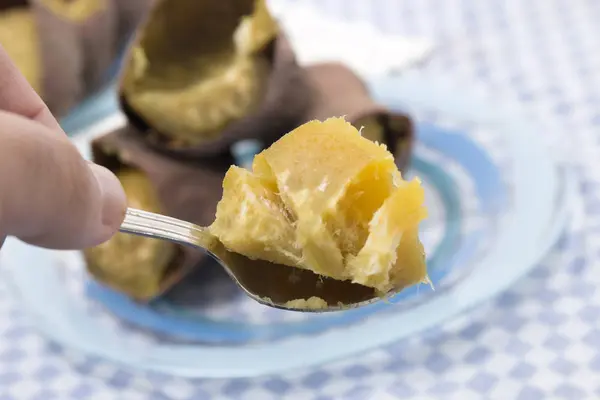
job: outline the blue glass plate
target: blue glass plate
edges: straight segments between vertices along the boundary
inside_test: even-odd
[[[489,103],[441,78],[414,74],[370,82],[375,97],[390,107],[406,109],[418,118],[419,143],[413,163],[413,172],[423,177],[432,216],[422,228],[436,291],[423,286],[404,292],[390,304],[382,303],[338,314],[311,316],[268,309],[241,297],[216,270],[207,269],[211,284],[200,297],[193,281],[189,283],[196,296],[186,296],[187,288],[148,307],[140,307],[111,291],[88,281],[78,253],[43,251],[10,239],[5,246],[6,274],[23,304],[32,314],[37,327],[50,338],[64,345],[135,368],[193,377],[228,377],[261,375],[323,363],[395,341],[431,327],[487,299],[505,289],[530,270],[560,234],[568,216],[571,189],[564,173],[540,143],[535,128],[509,107]],[[84,152],[89,145],[90,135],[76,139]],[[110,128],[110,123],[103,123],[102,129]]]
[[[241,343],[260,340],[274,340],[301,334],[315,334],[340,325],[362,321],[365,317],[381,311],[397,311],[398,307],[389,308],[389,304],[381,303],[341,313],[321,315],[297,315],[256,305],[237,290],[226,275],[210,271],[199,271],[170,295],[147,306],[136,303],[119,293],[105,287],[92,280],[88,281],[87,294],[107,307],[112,313],[133,324],[180,339],[216,343]],[[421,233],[427,249],[430,278],[437,291],[442,290],[456,278],[457,273],[467,271],[475,254],[488,242],[492,232],[493,221],[505,204],[502,200],[506,195],[498,170],[483,150],[475,145],[462,134],[444,129],[432,124],[423,123],[417,127],[421,146],[428,148],[430,153],[442,143],[443,154],[454,161],[459,153],[465,162],[459,160],[458,165],[464,164],[465,169],[476,171],[471,178],[474,187],[471,196],[476,209],[467,211],[461,195],[469,188],[459,186],[458,178],[443,169],[420,147],[417,151],[412,163],[411,173],[420,177],[426,186],[429,209],[435,213],[423,227]],[[429,286],[424,285],[406,290],[391,299],[391,303],[405,304],[408,300],[423,301],[432,294]],[[465,224],[466,218],[476,218],[488,220],[470,229]]]

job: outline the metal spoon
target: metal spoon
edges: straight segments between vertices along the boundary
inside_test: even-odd
[[[208,233],[207,229],[182,220],[150,212],[129,208],[120,229],[121,232],[165,240],[194,248],[205,252],[217,261],[240,288],[252,299],[267,306],[287,310],[305,312],[324,312],[345,310],[362,306],[378,301],[382,298],[371,288],[346,281],[340,281],[318,275],[308,270],[257,260],[252,260],[239,254],[228,251],[217,239]],[[289,301],[299,299],[308,299],[315,296],[327,301],[328,307],[316,309],[291,307],[285,304]]]

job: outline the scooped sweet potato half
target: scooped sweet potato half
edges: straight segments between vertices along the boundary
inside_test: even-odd
[[[269,55],[265,50],[277,35],[279,27],[269,13],[264,0],[208,1],[187,0],[177,1],[158,1],[139,31],[125,63],[121,88],[121,99],[131,113],[161,135],[180,145],[189,145],[214,139],[231,123],[256,110],[265,93],[269,69]]]

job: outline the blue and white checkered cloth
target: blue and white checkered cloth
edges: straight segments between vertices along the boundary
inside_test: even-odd
[[[385,31],[435,38],[438,51],[424,69],[452,76],[459,82],[480,87],[485,92],[515,100],[542,126],[554,145],[580,173],[582,201],[567,234],[534,272],[492,302],[484,305],[469,314],[418,337],[316,369],[298,371],[256,379],[215,380],[192,380],[124,372],[112,365],[71,354],[51,345],[28,327],[26,318],[10,297],[7,289],[0,284],[0,399],[23,400],[85,399],[290,400],[486,399],[600,399],[600,134],[600,2],[593,0],[421,0],[301,0],[340,18],[369,20]]]

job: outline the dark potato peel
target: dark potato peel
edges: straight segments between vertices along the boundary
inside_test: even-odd
[[[123,109],[151,145],[161,151],[171,153],[180,157],[195,158],[210,154],[227,152],[230,145],[241,139],[261,137],[268,144],[298,124],[298,118],[307,107],[308,93],[302,90],[304,77],[295,60],[293,52],[267,8],[264,0],[239,0],[223,1],[201,0],[159,1],[142,24],[128,53],[123,71],[120,98]]]
[[[145,17],[147,13],[152,7],[155,0],[112,0],[117,9],[118,19],[118,32],[119,44],[123,44],[128,40],[130,36]]]
[[[114,58],[117,42],[117,16],[113,1],[109,0],[32,0],[41,8],[45,10],[52,16],[52,25],[46,33],[51,34],[52,31],[61,30],[76,39],[76,45],[80,48],[83,63],[82,76],[86,94],[99,88],[104,81],[105,75]],[[55,51],[59,46],[58,42],[55,46],[46,46],[49,51]]]

